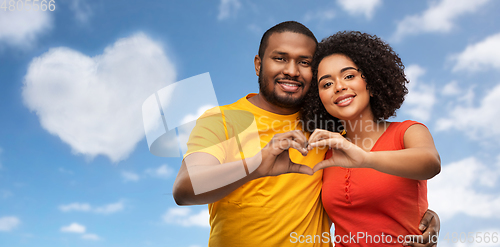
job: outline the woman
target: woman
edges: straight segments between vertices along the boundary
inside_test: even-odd
[[[315,77],[301,113],[303,123],[307,123],[305,129],[313,132],[309,138],[309,149],[324,146],[330,147],[324,161],[317,164],[313,171],[324,169],[322,196],[324,206],[330,218],[335,223],[335,235],[333,241],[337,242],[337,246],[351,245],[372,246],[376,244],[400,246],[404,241],[404,235],[412,234],[416,235],[421,234],[416,226],[427,209],[427,194],[426,181],[440,172],[440,158],[430,133],[424,125],[415,121],[391,122],[386,121],[401,106],[408,91],[405,85],[408,81],[405,76],[402,61],[391,47],[377,37],[358,32],[340,32],[323,40],[318,46],[313,65]]]

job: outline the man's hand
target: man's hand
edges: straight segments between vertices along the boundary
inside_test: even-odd
[[[419,226],[419,230],[424,234],[420,235],[407,235],[406,238],[407,242],[403,244],[404,246],[427,247],[437,247],[437,243],[439,235],[440,227],[440,220],[438,216],[435,212],[431,210],[427,210],[422,219]],[[418,241],[423,239],[423,242]]]
[[[302,131],[297,130],[291,131],[274,135],[274,136],[266,146],[261,150],[262,154],[262,161],[256,171],[255,171],[259,177],[270,176],[275,176],[287,173],[301,173],[311,175],[313,174],[313,170],[308,166],[292,162],[289,157],[289,148],[293,148],[299,151],[302,155],[306,156],[308,152],[307,145],[307,139]]]

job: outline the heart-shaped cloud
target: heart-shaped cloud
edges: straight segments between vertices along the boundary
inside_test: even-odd
[[[105,49],[102,55],[90,57],[79,52],[65,47],[53,48],[31,61],[24,82],[22,93],[25,105],[38,115],[42,127],[52,134],[59,136],[61,140],[72,147],[73,152],[86,155],[92,158],[99,154],[106,155],[114,162],[125,159],[133,150],[135,146],[144,136],[142,122],[141,107],[144,100],[153,93],[169,84],[174,82],[176,77],[175,68],[166,55],[161,45],[141,33],[121,39]]]

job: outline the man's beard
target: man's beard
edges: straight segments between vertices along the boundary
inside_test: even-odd
[[[259,76],[258,78],[260,93],[265,99],[268,102],[279,107],[284,108],[297,108],[301,106],[303,102],[304,94],[302,97],[296,98],[293,97],[292,94],[286,93],[288,95],[284,96],[278,96],[275,91],[270,89],[269,84],[263,81],[262,76]],[[262,66],[260,69],[259,75],[263,75],[262,70]],[[271,83],[278,84],[276,83],[278,82],[274,81]],[[304,86],[303,84],[302,87]]]

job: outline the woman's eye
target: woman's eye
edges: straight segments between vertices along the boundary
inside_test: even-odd
[[[323,88],[327,88],[331,86],[332,85],[334,84],[332,82],[328,82],[324,84],[323,87]]]
[[[348,75],[344,78],[347,79],[351,79],[355,77],[354,75]]]

